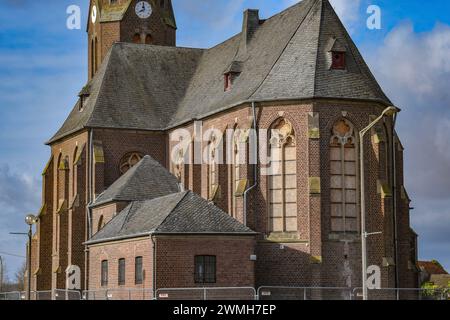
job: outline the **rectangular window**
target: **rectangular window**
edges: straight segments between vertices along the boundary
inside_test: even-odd
[[[195,283],[216,283],[216,256],[195,256]]]
[[[101,263],[101,286],[104,287],[108,285],[108,262],[107,260],[103,260]]]
[[[121,258],[123,259],[119,259],[118,268],[118,284],[121,285],[125,285],[125,276],[126,266],[125,259]]]
[[[142,284],[143,282],[143,258],[141,257],[136,257],[135,260],[135,284]]]

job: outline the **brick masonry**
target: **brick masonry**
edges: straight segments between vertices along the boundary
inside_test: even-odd
[[[259,128],[268,129],[281,117],[293,124],[296,142],[297,168],[297,228],[294,239],[288,240],[268,234],[268,176],[258,176],[258,186],[249,193],[245,219],[243,197],[233,195],[233,165],[225,164],[218,165],[219,196],[214,200],[218,206],[259,233],[256,242],[247,239],[197,238],[157,239],[157,286],[192,286],[192,254],[209,252],[218,254],[220,280],[218,284],[225,286],[242,285],[348,286],[356,287],[361,285],[361,248],[358,234],[342,236],[331,232],[329,145],[333,124],[344,117],[353,123],[357,131],[369,124],[372,116],[379,115],[386,106],[374,102],[319,99],[313,100],[256,103],[256,121]],[[175,168],[170,162],[170,155],[175,145],[168,140],[174,129],[161,132],[95,128],[82,130],[51,145],[51,159],[43,175],[43,204],[33,244],[33,288],[38,290],[61,289],[65,287],[65,269],[72,264],[80,266],[82,273],[82,288],[97,288],[98,280],[99,257],[134,259],[133,255],[140,251],[145,258],[146,286],[152,286],[147,274],[152,270],[150,258],[153,248],[150,239],[91,246],[88,256],[82,243],[89,238],[89,232],[96,233],[101,215],[106,223],[127,204],[108,204],[92,211],[92,221],[88,221],[87,206],[94,198],[120,177],[120,161],[129,152],[148,154],[175,173]],[[395,259],[394,248],[393,197],[383,197],[379,190],[379,182],[388,180],[390,150],[385,143],[375,140],[373,131],[365,140],[365,154],[367,202],[367,228],[369,232],[381,231],[383,234],[370,237],[368,243],[369,264],[376,264],[382,268],[382,287],[395,287],[395,268],[391,265],[382,266],[384,261]],[[134,1],[121,21],[103,22],[88,26],[89,41],[97,39],[100,48],[94,58],[92,45],[89,46],[89,67],[91,71],[95,60],[101,62],[112,44],[117,41],[130,42],[136,32],[150,32],[155,44],[175,45],[175,29],[161,23],[160,9],[156,9],[156,15],[145,24],[133,14]],[[410,228],[409,203],[403,192],[403,150],[399,141],[396,142],[396,188],[397,210],[399,287],[414,287],[418,286],[415,266],[416,236]],[[252,124],[252,110],[249,104],[242,105],[202,119],[203,129],[249,129]],[[185,186],[205,198],[209,196],[208,165],[186,164],[182,168],[181,179]],[[248,179],[248,186],[253,184],[253,166],[240,165],[240,179]],[[318,135],[310,136],[310,113],[318,115]],[[320,178],[320,193],[310,190],[310,178]],[[177,128],[183,128],[193,134],[195,125],[191,122]],[[248,256],[256,252],[257,262],[249,262]],[[98,155],[92,154],[91,145],[95,145]],[[393,141],[387,129],[386,141]],[[385,127],[390,128],[392,124],[386,120]],[[225,268],[240,273],[234,275]]]

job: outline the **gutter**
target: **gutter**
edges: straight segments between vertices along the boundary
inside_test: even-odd
[[[253,100],[252,104],[253,124],[253,128],[255,131],[255,138],[254,149],[256,160],[255,162],[253,171],[254,175],[253,185],[246,189],[243,196],[244,198],[244,202],[243,209],[244,210],[243,217],[243,223],[246,227],[247,225],[247,199],[249,192],[258,186],[258,158],[259,160],[258,151],[258,138],[257,127],[255,102]],[[256,221],[256,213],[255,215],[255,223]],[[256,223],[255,226],[256,228]]]
[[[170,124],[165,127],[156,129],[147,129],[132,127],[96,127],[102,129],[129,130],[136,130],[150,132],[157,132],[164,133],[165,131],[172,130],[190,123],[194,121],[200,121],[206,118],[225,111],[250,103],[259,102],[257,103],[283,102],[296,101],[300,102],[304,101],[321,100],[332,100],[356,102],[367,102],[378,103],[384,106],[388,106],[392,104],[380,99],[365,99],[351,98],[329,97],[312,96],[310,97],[282,97],[271,99],[243,100],[204,114],[200,117],[193,117],[189,119],[180,121],[173,124]],[[79,131],[86,129],[93,129],[94,127],[84,126],[79,128],[72,130],[67,133],[52,139],[44,143],[50,145],[64,139],[68,136],[73,135]]]
[[[110,242],[114,242],[124,240],[154,236],[163,235],[171,236],[176,235],[183,235],[212,236],[219,236],[223,235],[230,236],[254,236],[259,233],[253,231],[245,232],[156,232],[150,231],[152,232],[146,232],[115,237],[105,238],[91,241],[87,241],[82,244],[89,246],[93,245]]]

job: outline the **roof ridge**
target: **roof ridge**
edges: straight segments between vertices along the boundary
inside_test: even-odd
[[[119,233],[121,232],[126,224],[129,220],[130,215],[135,204],[135,202],[131,202],[129,206],[129,208],[125,218],[120,229],[119,228]],[[113,220],[112,218],[111,221]]]
[[[158,231],[159,228],[163,225],[170,215],[179,205],[182,201],[187,195],[188,194],[192,192],[188,190],[183,192],[184,193],[182,197],[178,200],[174,207],[171,209],[167,215],[162,221],[155,229],[154,232]],[[170,196],[169,194],[168,196]],[[160,199],[159,197],[158,199]]]
[[[324,12],[323,1],[320,1],[321,5],[321,13],[320,11],[321,18],[320,16],[319,30],[317,40],[316,54],[315,65],[313,73],[314,73],[313,80],[313,96],[316,96],[317,80],[317,76],[318,66],[319,56],[320,40],[323,27],[323,16]]]
[[[249,99],[261,88],[264,83],[268,78],[274,68],[275,67],[292,40],[297,33],[299,29],[303,24],[306,19],[310,14],[312,10],[318,1],[316,0],[310,0],[311,1],[310,8],[309,8],[307,13],[295,29],[291,36],[290,36],[283,49],[275,60],[274,62],[268,71],[264,78],[256,88],[248,97],[247,99]],[[292,9],[297,6],[304,2],[302,1],[297,4],[291,7],[290,7],[276,15],[275,16]]]
[[[96,97],[95,99],[95,103],[93,100],[93,104],[91,112],[88,118],[85,123],[84,128],[89,127],[89,123],[90,123],[93,117],[95,109],[96,109],[98,100],[102,92],[105,85],[105,83],[104,79],[106,75],[110,69],[109,66],[111,62],[113,52],[114,44],[109,50],[105,57],[104,61],[103,62],[100,67],[105,69],[101,76],[101,82],[99,78],[100,83],[100,87],[98,88],[98,92]],[[98,71],[91,80],[96,78],[94,77],[97,76],[100,78],[100,75]]]
[[[180,49],[184,50],[201,51],[210,50],[207,48],[197,48],[193,47],[175,46],[158,45],[154,44],[143,44],[139,43],[123,42],[119,41],[114,43],[113,46],[124,45],[132,47],[140,47],[151,48],[151,47],[164,49],[176,51],[176,50]],[[230,40],[228,39],[223,42]]]

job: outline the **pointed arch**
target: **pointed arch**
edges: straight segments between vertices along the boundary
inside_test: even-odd
[[[269,213],[268,222],[268,232],[295,232],[298,230],[297,197],[297,152],[295,131],[291,123],[286,118],[279,118],[270,126],[269,139],[269,152],[271,159],[270,169],[268,179],[268,208]]]
[[[123,156],[120,162],[119,169],[121,174],[125,173],[139,162],[143,157],[142,153],[138,152],[129,152]]]
[[[136,44],[141,44],[142,42],[141,38],[141,34],[137,33],[136,33],[133,35],[132,42]]]
[[[149,34],[147,34],[145,38],[145,44],[153,44],[153,37]]]
[[[358,232],[358,198],[357,143],[357,135],[353,123],[344,117],[334,123],[332,129],[330,145],[330,188],[331,210],[331,231],[341,233]]]
[[[218,141],[222,137],[217,137],[215,133],[212,133],[208,142],[208,158],[209,156],[208,163],[208,200],[214,201],[218,192],[219,184],[219,164],[218,153],[219,151],[217,147]]]

